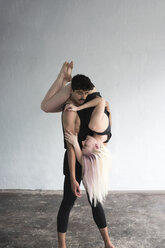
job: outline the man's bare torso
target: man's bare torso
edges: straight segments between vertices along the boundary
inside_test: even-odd
[[[74,112],[76,116],[74,122],[76,123],[74,125],[75,129],[75,133],[79,133],[80,127],[80,119],[77,113],[78,112]],[[74,104],[74,102],[70,99],[68,99],[66,103],[67,105],[67,103],[71,103]],[[64,115],[62,115],[62,121],[64,125]]]

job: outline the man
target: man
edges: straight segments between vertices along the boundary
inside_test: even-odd
[[[84,75],[77,75],[72,78],[71,86],[71,90],[65,91],[67,86],[65,87],[67,81],[69,82],[71,79],[71,74],[73,66],[73,62],[69,63],[65,62],[57,79],[53,85],[48,92],[41,105],[41,109],[47,112],[56,112],[62,110],[62,105],[64,101],[60,99],[64,94],[66,99],[70,92],[70,96],[66,103],[72,103],[76,105],[80,105],[83,104],[88,94],[97,91],[89,78]],[[64,158],[64,173],[65,177],[64,182],[64,192],[63,197],[57,217],[57,224],[58,238],[59,248],[66,248],[66,233],[68,224],[69,216],[71,210],[77,197],[80,197],[80,185],[82,177],[82,168],[76,159],[74,150],[72,145],[65,141],[64,140],[66,150]],[[82,142],[88,134],[86,131],[87,130],[85,126],[83,126],[83,112],[66,111],[62,113],[62,120],[63,130],[70,130],[73,134],[78,133],[78,140],[81,148],[82,146]],[[90,203],[88,194],[87,194],[89,202],[92,208],[92,212],[94,220],[99,229],[105,243],[105,248],[114,248],[111,242],[109,237],[108,232],[104,211],[100,203],[95,207]],[[57,83],[58,84],[58,91],[57,88]],[[61,89],[59,86],[61,84]]]

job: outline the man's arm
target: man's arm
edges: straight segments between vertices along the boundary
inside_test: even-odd
[[[69,131],[67,129],[67,132],[65,132],[65,140],[69,142],[74,148],[76,155],[76,157],[79,163],[82,165],[82,152],[79,145],[78,141],[78,137],[77,134],[75,135]]]
[[[78,197],[80,197],[80,189],[79,184],[76,180],[75,171],[76,161],[76,157],[74,149],[72,145],[68,142],[66,142],[67,146],[68,160],[70,175],[71,185],[73,193]],[[63,121],[64,131],[68,130],[74,134],[76,134],[75,125],[77,113],[76,112],[72,112],[66,111],[67,112],[63,112]]]

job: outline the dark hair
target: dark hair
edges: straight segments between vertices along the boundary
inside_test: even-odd
[[[79,74],[75,75],[72,79],[71,83],[71,87],[73,91],[76,90],[80,90],[80,89],[84,91],[91,90],[95,87],[89,78],[89,77],[86,76],[81,74]]]

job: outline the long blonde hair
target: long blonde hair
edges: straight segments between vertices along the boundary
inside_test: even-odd
[[[96,206],[97,202],[98,201],[103,204],[108,193],[109,179],[109,174],[111,167],[112,157],[110,151],[102,144],[101,143],[100,149],[89,155],[90,156],[84,155],[82,157],[82,178],[83,184],[89,195],[90,201],[94,200],[94,206]]]

